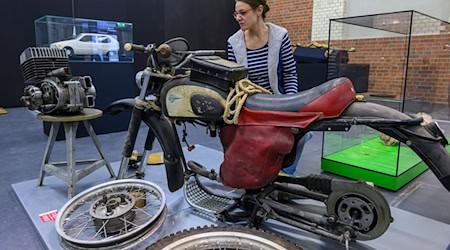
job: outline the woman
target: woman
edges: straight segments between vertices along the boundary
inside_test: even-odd
[[[297,93],[297,76],[295,64],[292,53],[290,40],[288,36],[287,30],[272,23],[265,23],[264,20],[269,9],[266,0],[237,0],[235,6],[235,11],[233,15],[238,22],[241,29],[228,39],[228,59],[248,67],[249,80],[271,91],[275,94],[284,94]]]
[[[244,65],[248,68],[248,79],[257,84],[271,91],[275,94],[292,94],[298,92],[297,74],[287,30],[274,24],[265,22],[266,13],[270,10],[265,0],[236,0],[235,9],[233,15],[240,25],[240,29],[228,39],[228,59]],[[305,142],[311,138],[311,134],[307,133],[299,142],[297,146],[297,154],[295,162],[289,167],[281,170],[288,174],[293,174],[298,164]]]

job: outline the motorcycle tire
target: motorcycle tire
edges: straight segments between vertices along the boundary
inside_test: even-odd
[[[269,232],[248,227],[227,225],[225,226],[208,226],[189,229],[172,234],[156,242],[152,245],[146,248],[146,250],[187,250],[194,249],[203,250],[226,249],[246,250],[249,249],[282,250],[302,249],[301,247],[281,237]]]

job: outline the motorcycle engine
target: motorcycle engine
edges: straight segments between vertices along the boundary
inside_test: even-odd
[[[68,57],[65,51],[52,48],[43,48],[29,47],[20,56],[21,67],[25,82],[30,84],[24,88],[24,93],[21,99],[30,110],[37,110],[46,114],[51,114],[64,112],[67,113],[74,113],[80,111],[86,107],[94,107],[95,103],[96,91],[90,76],[72,76],[68,61]]]
[[[23,95],[21,99],[30,110],[37,110],[43,113],[48,114],[60,112],[72,113],[80,111],[86,107],[95,107],[95,102],[96,92],[91,79],[88,75],[83,77],[74,77],[68,80],[64,81],[56,77],[49,77],[42,80],[37,86],[33,85],[29,85],[25,87]]]

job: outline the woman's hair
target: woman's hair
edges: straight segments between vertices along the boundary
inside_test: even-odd
[[[241,2],[247,3],[249,5],[254,9],[255,9],[260,5],[264,6],[263,7],[263,9],[262,16],[264,20],[266,16],[266,14],[270,9],[268,5],[266,0],[236,0],[236,2],[240,1]]]

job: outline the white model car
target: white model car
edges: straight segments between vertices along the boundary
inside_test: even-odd
[[[118,53],[119,47],[119,42],[115,38],[110,35],[93,33],[81,33],[76,36],[73,39],[55,42],[50,44],[50,48],[66,49],[68,56],[75,55],[104,55],[111,56]]]

